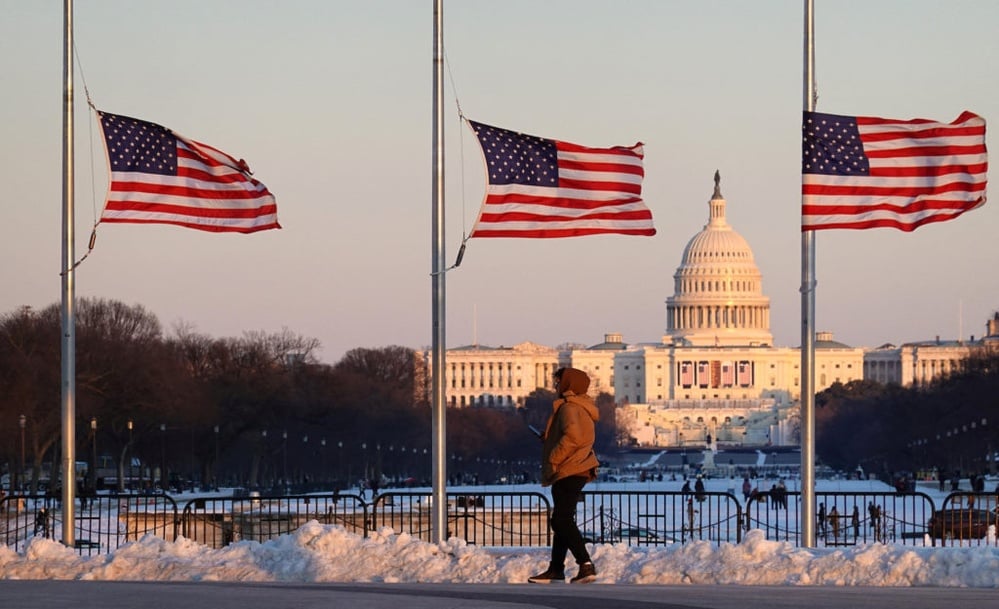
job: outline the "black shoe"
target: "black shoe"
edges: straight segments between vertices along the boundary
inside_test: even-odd
[[[527,580],[531,583],[546,584],[555,582],[558,583],[565,583],[565,577],[564,570],[555,569],[550,566],[545,572],[531,577]]]
[[[570,583],[589,583],[595,581],[596,577],[596,571],[592,562],[586,562],[579,566],[579,570],[577,576],[571,579]]]

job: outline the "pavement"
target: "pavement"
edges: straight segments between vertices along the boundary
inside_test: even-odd
[[[169,582],[0,580],[0,606],[4,609],[50,609],[60,607],[79,609],[188,609],[286,609],[342,608],[357,609],[650,609],[658,607],[674,609],[744,609],[751,608],[864,609],[904,607],[908,609],[944,609],[998,606],[999,590],[970,588],[875,588],[853,587],[677,586],[598,584],[581,585],[333,583],[329,584],[212,582]]]

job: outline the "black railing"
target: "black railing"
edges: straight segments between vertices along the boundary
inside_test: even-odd
[[[836,546],[852,545],[876,542],[922,545],[927,529],[927,524],[935,509],[931,497],[921,493],[871,492],[815,492],[815,500],[818,512],[813,516],[815,520],[816,540],[819,545]],[[784,500],[776,499],[768,493],[752,496],[745,507],[744,524],[746,528],[763,530],[768,540],[785,541],[801,545],[800,492],[794,491],[782,494]]]
[[[425,492],[385,492],[368,503],[360,495],[345,494],[193,498],[180,509],[174,499],[167,495],[101,494],[88,498],[75,510],[74,537],[77,551],[84,555],[105,553],[150,534],[171,542],[181,536],[217,548],[242,540],[262,542],[292,532],[310,521],[339,526],[362,536],[383,528],[431,541],[431,495]],[[584,491],[577,507],[576,519],[588,542],[654,546],[703,540],[716,544],[740,542],[748,529],[760,529],[767,539],[801,545],[801,493],[792,490],[777,501],[768,493],[752,497],[743,507],[732,493],[696,492],[620,491]],[[815,520],[818,546],[885,543],[926,546],[938,544],[996,545],[995,531],[999,528],[999,493],[950,493],[938,511],[932,499],[923,493],[870,492],[817,492]],[[538,492],[499,492],[453,491],[446,494],[447,536],[484,546],[548,546],[552,542],[548,522],[552,507],[547,496]],[[64,538],[60,501],[50,496],[12,496],[0,501],[0,542],[18,552],[34,537]]]
[[[990,493],[980,492],[954,492],[946,497],[940,510],[934,514],[929,527],[934,546],[938,541],[943,545],[978,545],[995,544],[995,538],[999,529],[999,492]]]
[[[585,491],[582,498],[582,506],[577,509],[577,522],[586,539],[594,543],[624,543],[628,545],[661,545],[698,540],[711,541],[717,543],[741,541],[741,506],[734,495],[718,492],[688,493],[643,491]]]
[[[491,546],[549,546],[551,539],[548,524],[551,508],[548,498],[544,494],[533,492],[476,492],[472,493],[452,492],[447,494],[447,537],[459,537],[471,544]],[[424,493],[388,492],[377,496],[372,505],[372,528],[388,527],[399,533],[407,533],[425,541],[431,541],[431,496]]]
[[[148,533],[172,542],[178,535],[178,510],[174,499],[166,495],[100,494],[84,498],[74,510],[74,538],[77,551],[87,555],[109,552],[126,543],[137,540]],[[43,537],[62,540],[64,526],[61,503],[50,496],[33,496],[11,496],[0,502],[0,537],[7,546],[19,551],[32,537]]]
[[[351,532],[365,535],[367,530],[368,507],[360,496],[347,494],[326,495],[198,498],[190,501],[184,506],[181,518],[181,536],[215,548],[220,548],[237,541],[245,540],[261,542],[293,532],[306,523],[313,520],[323,524],[339,525]]]

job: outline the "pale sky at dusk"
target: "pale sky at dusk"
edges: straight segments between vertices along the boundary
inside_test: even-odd
[[[76,223],[78,256],[82,255],[106,194],[106,162],[97,124],[86,108],[85,83],[98,109],[155,122],[245,160],[276,196],[282,230],[247,235],[215,234],[163,225],[101,225],[94,251],[76,273],[76,294],[144,305],[169,329],[181,321],[212,337],[239,336],[244,331],[290,331],[322,341],[321,359],[333,363],[351,348],[394,345],[423,348],[431,343],[432,1],[176,1],[78,0],[75,12],[76,46],[83,69],[76,72]],[[725,1],[446,0],[445,43],[451,76],[446,85],[446,254],[449,266],[475,218],[484,190],[483,162],[471,132],[458,122],[454,92],[468,118],[516,131],[593,146],[646,144],[644,195],[659,233],[654,237],[606,236],[548,240],[471,239],[461,267],[447,274],[447,344],[600,343],[605,332],[620,332],[628,343],[658,341],[665,331],[665,305],[684,246],[706,223],[715,170],[720,169],[728,221],[752,246],[771,305],[771,329],[778,346],[798,346],[801,323],[800,157],[803,45],[801,0]],[[819,112],[951,121],[967,108],[989,120],[988,148],[995,150],[999,112],[999,4],[991,0],[816,0],[816,75]],[[992,201],[952,222],[930,225],[908,234],[889,229],[817,232],[817,327],[856,347],[983,334],[985,320],[999,309],[999,207]],[[5,187],[0,237],[0,312],[59,303],[61,248],[62,1],[0,0],[0,72],[3,78],[0,176]]]

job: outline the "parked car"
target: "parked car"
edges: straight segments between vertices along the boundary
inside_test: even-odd
[[[971,540],[985,538],[990,525],[996,525],[999,529],[999,513],[985,509],[957,508],[935,511],[927,523],[927,532],[933,540],[938,539]]]

